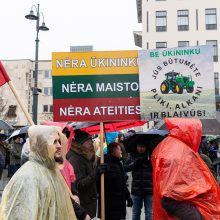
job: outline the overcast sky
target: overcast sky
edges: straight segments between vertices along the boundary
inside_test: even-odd
[[[32,5],[40,4],[40,10],[43,14],[45,23],[51,29],[47,32],[39,31],[39,37],[40,41],[39,48],[39,59],[51,59],[51,52],[65,52],[69,51],[70,46],[87,45],[93,45],[95,51],[122,50],[135,50],[139,48],[134,45],[133,31],[141,30],[141,24],[138,24],[137,17],[137,13],[136,0],[48,0],[6,0],[1,2],[0,23],[1,30],[0,35],[0,59],[34,59],[35,55],[36,21],[27,20],[24,16],[29,13]],[[40,18],[42,23],[42,15]]]

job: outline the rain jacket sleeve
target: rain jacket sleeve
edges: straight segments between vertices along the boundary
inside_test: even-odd
[[[0,212],[1,220],[12,220],[16,219],[29,220],[37,220],[40,215],[42,220],[45,215],[47,213],[41,213],[43,209],[41,209],[41,205],[49,207],[49,201],[47,201],[49,190],[45,189],[44,191],[39,192],[39,184],[35,178],[19,178],[15,181],[13,180],[9,183],[4,191],[3,197],[0,208]],[[38,201],[40,198],[40,202]]]
[[[17,219],[28,220],[45,220],[52,219],[57,220],[61,219],[66,220],[74,220],[76,219],[75,215],[67,188],[64,181],[62,177],[57,170],[52,173],[48,172],[46,168],[37,166],[32,162],[29,161],[22,166],[12,178],[4,190],[0,207],[0,220],[13,220]]]
[[[199,195],[207,192],[211,189],[210,178],[209,174],[203,166],[205,166],[199,157],[187,149],[179,148],[183,151],[181,155],[185,155],[181,158],[177,158],[178,156],[177,152],[170,152],[170,157],[165,157],[160,161],[158,165],[160,168],[157,173],[157,178],[160,179],[160,189],[161,195],[167,197],[172,198],[179,201],[187,199],[191,199]],[[177,140],[173,140],[176,145],[180,146],[182,143]]]

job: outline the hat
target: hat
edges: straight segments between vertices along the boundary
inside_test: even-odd
[[[89,133],[86,132],[79,129],[77,130],[75,130],[75,139],[74,137],[75,142],[82,144],[86,141],[90,139],[92,139],[92,138]]]

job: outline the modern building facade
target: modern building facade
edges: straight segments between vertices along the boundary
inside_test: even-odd
[[[212,45],[214,49],[213,59],[214,63],[214,74],[209,77],[214,77],[215,81],[216,105],[218,111],[220,111],[219,81],[220,67],[219,51],[220,33],[220,7],[219,0],[192,0],[137,0],[137,10],[138,22],[142,24],[142,31],[138,31],[134,32],[135,45],[140,47],[143,49],[149,49],[175,47],[183,47],[201,45]]]
[[[33,77],[34,65],[34,60],[22,59],[20,60],[2,60],[3,64],[15,87],[18,94],[29,113],[32,114],[33,90],[34,81]],[[39,91],[38,110],[38,119],[39,123],[45,120],[52,120],[52,107],[53,103],[52,92],[52,81],[51,72],[52,66],[50,60],[39,61],[38,86]],[[5,86],[0,87],[0,118],[7,120],[10,123],[15,126],[23,126],[29,124],[24,114],[18,104],[12,92],[7,84],[3,85]]]

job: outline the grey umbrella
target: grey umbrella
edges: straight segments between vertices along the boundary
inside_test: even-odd
[[[25,126],[21,128],[20,127],[19,134],[20,135],[29,133],[28,132],[29,126]]]
[[[16,130],[12,133],[8,139],[9,141],[14,137],[16,136],[25,137],[25,136],[28,132],[28,130],[29,126],[26,126],[21,128],[17,130]]]
[[[12,130],[13,128],[13,127],[3,120],[0,119],[0,130]]]
[[[67,124],[71,126],[75,129],[73,130],[75,130],[83,128],[86,128],[100,123],[96,122],[72,122]]]

